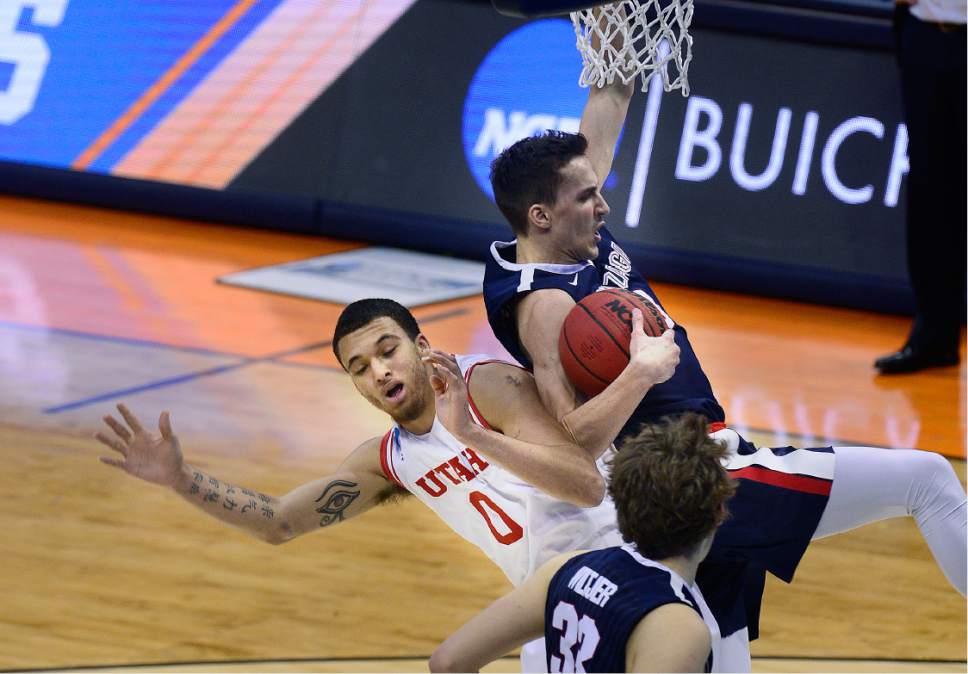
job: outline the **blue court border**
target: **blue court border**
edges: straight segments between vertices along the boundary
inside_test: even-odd
[[[342,368],[319,364],[287,362],[279,359],[331,346],[332,340],[325,340],[262,356],[252,357],[236,353],[135,338],[129,338],[54,327],[41,326],[0,320],[0,330],[5,329],[55,334],[83,339],[219,357],[238,358],[236,362],[112,391],[46,408],[42,410],[45,414],[56,414],[124,396],[175,385],[240,369],[252,365],[269,362],[281,366],[343,373]],[[823,438],[784,431],[790,440],[821,441],[837,446],[865,446],[886,449],[890,447],[865,441],[842,438]],[[465,308],[458,308],[415,318],[421,324],[427,324],[466,314],[469,310]],[[740,430],[768,434],[778,434],[777,430],[745,426]],[[966,459],[943,454],[947,459],[964,461]]]
[[[237,358],[236,362],[187,373],[121,389],[116,389],[92,396],[43,409],[44,414],[55,414],[126,396],[176,385],[245,368],[253,365],[270,362],[280,365],[338,372],[343,372],[342,368],[324,365],[285,362],[280,359],[332,346],[332,339],[314,342],[297,347],[254,357],[228,352],[195,347],[173,345],[157,341],[120,337],[60,328],[39,326],[5,321],[0,321],[0,328],[54,334],[92,340],[220,357]],[[465,308],[458,308],[416,318],[420,324],[427,324],[466,314],[469,310]]]

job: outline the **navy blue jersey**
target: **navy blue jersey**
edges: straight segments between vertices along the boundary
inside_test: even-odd
[[[767,570],[789,583],[826,506],[833,463],[816,473],[824,484],[803,484],[794,477],[802,472],[798,455],[815,463],[826,454],[832,460],[831,448],[796,450],[789,448],[762,451],[737,435],[734,460],[740,487],[728,505],[732,515],[717,533],[707,559],[700,565],[697,580],[725,636],[748,627],[750,640],[757,637],[760,604]],[[556,288],[567,292],[576,302],[603,287],[625,288],[646,296],[666,313],[656,295],[606,229],[602,227],[597,258],[573,264],[516,264],[516,242],[494,242],[487,260],[484,283],[484,297],[491,329],[509,352],[529,369],[533,366],[519,343],[515,313],[517,302],[532,290]],[[625,436],[636,433],[641,424],[690,411],[700,413],[713,422],[724,422],[724,414],[690,344],[684,327],[675,323],[675,336],[681,359],[672,378],[650,389],[616,439],[618,445]]]
[[[603,287],[622,288],[643,294],[667,314],[653,291],[606,229],[602,227],[597,258],[574,264],[519,264],[515,262],[516,242],[494,242],[487,260],[483,290],[489,322],[495,335],[507,350],[525,367],[533,370],[533,365],[520,345],[514,309],[520,299],[533,290],[556,288],[567,292],[576,302]],[[651,388],[618,438],[636,432],[641,424],[655,422],[665,416],[691,412],[700,413],[713,422],[724,422],[724,414],[690,344],[685,328],[675,322],[675,340],[680,349],[680,360],[672,378]]]
[[[695,610],[710,630],[712,648],[706,661],[706,672],[713,671],[719,646],[719,630],[697,587],[688,585],[672,570],[637,553],[634,547],[628,545],[585,553],[568,560],[554,575],[549,584],[545,608],[545,648],[549,672],[625,672],[627,640],[637,625],[648,613],[661,606],[672,603],[684,604]]]

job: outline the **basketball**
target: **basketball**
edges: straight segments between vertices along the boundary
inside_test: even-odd
[[[586,396],[593,397],[605,389],[621,372],[629,362],[629,347],[632,328],[632,309],[637,308],[642,311],[644,332],[650,336],[659,336],[667,329],[663,315],[655,304],[646,298],[630,291],[617,289],[605,289],[585,297],[567,315],[559,336],[559,354],[563,368],[570,381]]]

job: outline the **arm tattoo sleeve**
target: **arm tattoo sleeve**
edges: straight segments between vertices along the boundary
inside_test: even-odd
[[[327,485],[319,497],[314,501],[321,504],[314,510],[322,515],[320,522],[320,527],[325,527],[343,520],[345,510],[360,496],[359,484],[343,480],[335,480]]]

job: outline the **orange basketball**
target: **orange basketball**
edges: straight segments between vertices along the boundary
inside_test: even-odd
[[[564,371],[576,388],[589,397],[597,395],[620,374],[629,362],[629,348],[632,326],[632,309],[637,308],[643,312],[643,331],[650,336],[659,336],[666,330],[666,324],[663,315],[655,304],[647,298],[627,290],[605,288],[584,298],[567,314],[559,338],[559,354]]]

